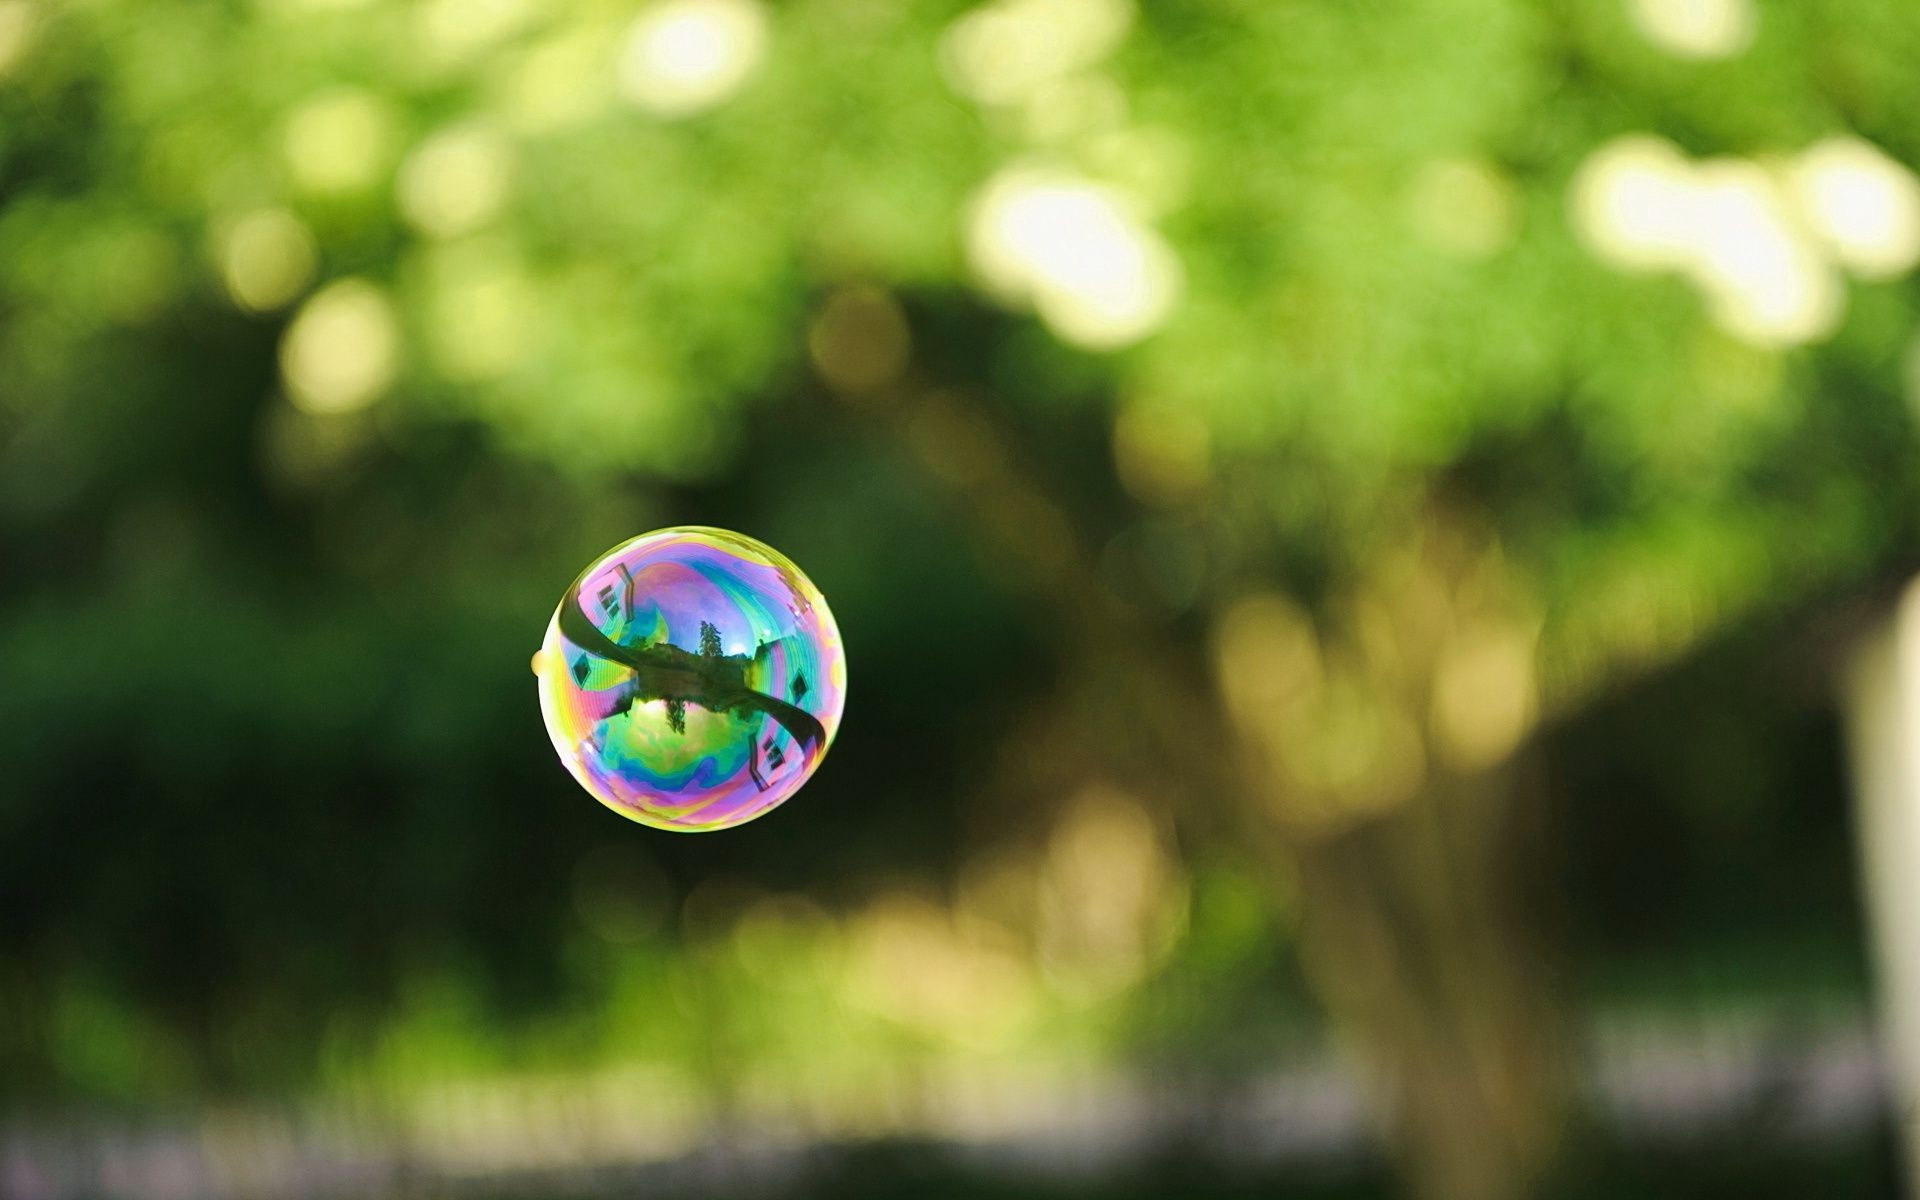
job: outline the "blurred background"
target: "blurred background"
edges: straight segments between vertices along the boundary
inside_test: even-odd
[[[1901,1025],[1920,1009],[1904,820],[1920,826],[1902,707],[1920,669],[1898,595],[1920,559],[1919,10],[1898,0],[1192,0],[418,0],[0,0],[0,1195],[13,1198],[440,1196],[1521,1197],[1903,1195]],[[736,527],[790,554],[829,596],[850,650],[850,703],[835,751],[793,803],[731,833],[677,837],[625,823],[580,792],[547,745],[527,664],[566,582],[616,541],[674,522]]]

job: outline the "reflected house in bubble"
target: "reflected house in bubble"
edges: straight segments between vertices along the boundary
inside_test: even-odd
[[[752,655],[723,655],[717,628],[709,622],[700,622],[700,650],[693,653],[667,642],[634,646],[609,638],[574,603],[562,607],[559,618],[562,635],[584,651],[628,668],[633,677],[611,689],[612,698],[602,720],[631,714],[636,703],[665,700],[668,723],[675,733],[685,734],[685,708],[690,703],[717,713],[761,712],[770,717],[807,750],[823,745],[826,733],[818,720],[793,704],[750,688],[746,682],[750,670],[765,661],[773,647],[760,642]],[[758,748],[750,746],[750,771],[763,791],[767,786],[758,769]],[[809,690],[804,674],[794,675],[788,689],[802,699]],[[591,671],[586,657],[576,659],[572,674],[582,684]],[[633,576],[622,565],[629,612],[632,604]],[[780,753],[771,734],[764,743],[771,756]]]
[[[844,669],[836,630],[816,589],[777,553],[748,539],[718,531],[668,530],[634,540],[597,561],[567,589],[535,666],[555,748],[587,789],[625,816],[669,828],[724,828],[767,811],[795,792],[817,766],[833,736],[844,699]]]

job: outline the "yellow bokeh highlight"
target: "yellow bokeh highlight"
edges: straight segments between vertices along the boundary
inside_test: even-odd
[[[282,208],[265,208],[248,213],[226,224],[217,234],[215,251],[222,281],[236,304],[249,311],[262,312],[276,309],[295,299],[311,282],[317,265],[317,249],[313,236],[296,216]]]
[[[1752,0],[1628,0],[1627,9],[1634,26],[1655,46],[1676,57],[1699,60],[1723,59],[1739,54],[1752,45],[1759,20]]]
[[[1576,230],[1600,259],[1627,270],[1679,269],[1689,258],[1693,236],[1692,165],[1679,148],[1659,137],[1635,133],[1612,140],[1587,156],[1573,182],[1570,199]]]
[[[1002,1043],[1030,1018],[1035,1000],[1031,971],[995,927],[957,921],[949,911],[913,893],[901,892],[882,896],[849,924],[846,986],[852,1002],[901,1023],[968,1046],[989,1047]]]
[[[1494,165],[1478,158],[1449,158],[1427,163],[1415,177],[1409,196],[1410,214],[1416,231],[1434,247],[1461,258],[1482,258],[1495,254],[1513,242],[1519,228],[1519,201],[1514,183]]]
[[[23,62],[34,40],[38,15],[30,0],[0,0],[0,80],[9,75]]]
[[[423,51],[429,62],[441,65],[459,64],[503,40],[525,25],[535,11],[535,5],[529,0],[426,0],[415,7],[416,32]]]
[[[403,163],[396,184],[396,199],[402,215],[420,231],[439,237],[451,237],[476,230],[495,218],[507,198],[511,177],[511,150],[504,138],[484,125],[468,123],[441,130],[422,143]]]
[[[1057,80],[1107,57],[1124,39],[1136,16],[1129,0],[995,0],[961,15],[947,30],[940,43],[940,66],[950,85],[960,93],[987,104],[1014,104],[1026,101]]]
[[[1133,125],[1090,136],[1073,152],[1089,171],[1124,191],[1143,212],[1159,215],[1176,209],[1192,192],[1193,148],[1188,137],[1168,127],[1153,125]]]
[[[1212,643],[1215,672],[1229,717],[1248,739],[1260,742],[1313,702],[1323,687],[1324,673],[1317,634],[1307,614],[1282,595],[1262,592],[1237,600],[1214,625]]]
[[[1846,269],[1864,279],[1883,279],[1905,274],[1920,262],[1920,184],[1913,172],[1870,143],[1856,137],[1833,137],[1817,143],[1799,155],[1790,168],[1790,180],[1805,220],[1819,240]]]
[[[1107,135],[1124,129],[1129,106],[1124,91],[1112,80],[1095,74],[1081,74],[1045,84],[1036,90],[1029,103],[1021,109],[1022,123],[1029,139],[1036,144],[1067,144],[1083,139]]]
[[[1146,503],[1171,504],[1195,498],[1206,490],[1211,480],[1212,445],[1209,427],[1202,417],[1175,403],[1134,401],[1124,406],[1116,417],[1113,434],[1113,452],[1117,472],[1128,492]]]
[[[643,11],[628,31],[618,63],[618,83],[621,94],[637,106],[667,117],[687,115],[712,107],[732,95],[746,80],[765,55],[768,34],[765,10],[754,0],[665,0]]]
[[[517,131],[540,132],[562,128],[587,119],[607,107],[613,97],[613,43],[617,41],[618,27],[606,28],[596,25],[569,30],[536,42],[502,69],[495,82],[497,99],[508,123]]]
[[[1171,948],[1183,925],[1185,887],[1148,813],[1136,799],[1107,786],[1090,786],[1074,798],[1051,834],[1037,887],[1038,946],[1041,962],[1051,983],[1070,998],[1083,1001],[1110,995],[1133,983]]]
[[[1586,160],[1573,182],[1571,202],[1576,230],[1596,256],[1614,266],[1631,271],[1669,270],[1684,274],[1704,296],[1712,319],[1726,331],[1758,345],[1792,345],[1823,339],[1837,326],[1846,299],[1833,263],[1806,222],[1785,174],[1757,161],[1726,157],[1694,162],[1669,142],[1649,135],[1626,135],[1599,148]]]
[[[1690,274],[1706,294],[1716,321],[1734,334],[1759,343],[1797,344],[1826,336],[1837,324],[1845,301],[1838,277],[1796,222],[1790,198],[1765,169],[1741,160],[1716,160],[1703,165],[1698,178],[1696,255],[1689,265]]]
[[[1527,630],[1514,627],[1490,625],[1458,631],[1443,644],[1434,668],[1431,721],[1435,750],[1444,764],[1460,772],[1475,772],[1495,765],[1514,751],[1531,729],[1537,704],[1533,641]]]
[[[1145,338],[1168,318],[1185,282],[1178,258],[1125,193],[1065,171],[1016,165],[996,174],[976,196],[971,207],[967,233],[971,265],[988,290],[1009,303],[1031,307],[1062,339],[1093,349],[1113,349]]]
[[[300,408],[314,414],[340,414],[366,407],[389,387],[397,371],[400,351],[398,326],[393,307],[384,291],[369,281],[350,277],[331,284],[310,298],[287,329],[280,348],[280,363],[289,398]]]
[[[284,154],[293,179],[302,189],[317,193],[350,193],[371,187],[389,167],[398,121],[390,103],[363,89],[344,86],[324,91],[307,99],[290,114],[285,127]]]

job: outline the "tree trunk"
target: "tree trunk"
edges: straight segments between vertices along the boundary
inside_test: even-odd
[[[1881,1025],[1910,1195],[1920,1195],[1920,582],[1915,582],[1854,649],[1844,693],[1865,904],[1871,928]]]
[[[1567,1109],[1567,1047],[1557,979],[1541,926],[1547,906],[1520,865],[1540,863],[1540,802],[1522,769],[1508,767],[1470,780],[1438,779],[1418,799],[1344,832],[1294,849],[1301,880],[1302,950],[1309,977],[1340,1035],[1371,1075],[1389,1142],[1413,1191],[1424,1200],[1514,1200],[1532,1193],[1551,1163]]]

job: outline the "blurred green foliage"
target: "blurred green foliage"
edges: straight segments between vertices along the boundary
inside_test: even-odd
[[[1136,1055],[1230,1073],[1281,1057],[1316,1020],[1290,944],[1296,886],[1242,844],[1217,797],[1164,795],[1125,766],[1155,744],[1105,707],[1140,629],[1202,680],[1223,644],[1282,648],[1302,613],[1325,690],[1275,738],[1310,821],[1344,827],[1445,773],[1497,762],[1545,722],[1573,799],[1649,796],[1574,822],[1597,847],[1569,876],[1576,934],[1611,952],[1646,935],[1662,963],[1683,938],[1621,896],[1664,895],[1714,944],[1784,921],[1721,907],[1734,881],[1823,846],[1810,880],[1780,884],[1781,909],[1804,897],[1822,977],[1861,987],[1826,718],[1758,668],[1802,615],[1911,565],[1920,477],[1907,388],[1916,294],[1904,271],[1849,282],[1829,327],[1754,337],[1682,277],[1623,269],[1574,209],[1582,170],[1621,135],[1654,133],[1694,160],[1776,164],[1842,134],[1914,163],[1920,13],[1889,0],[1759,9],[1752,42],[1706,60],[1676,55],[1618,0],[1129,4],[1122,0],[559,3],[506,0],[0,0],[0,911],[0,1088],[14,1098],[157,1104],[200,1094],[320,1087],[430,1095],[433,1080],[644,1065],[671,1121],[767,1093],[803,1092],[851,1128],[886,1128],[900,1063],[1068,1075]],[[832,598],[854,660],[846,735],[820,777],[790,810],[725,837],[680,842],[616,826],[550,762],[523,667],[560,586],[591,556],[634,532],[679,520],[741,527],[792,554]],[[1427,714],[1452,660],[1420,660],[1428,577],[1446,576],[1468,717]],[[1650,841],[1710,882],[1643,893]],[[1229,668],[1227,714],[1167,712],[1174,741],[1241,721]],[[1708,645],[1700,676],[1633,682]]]

